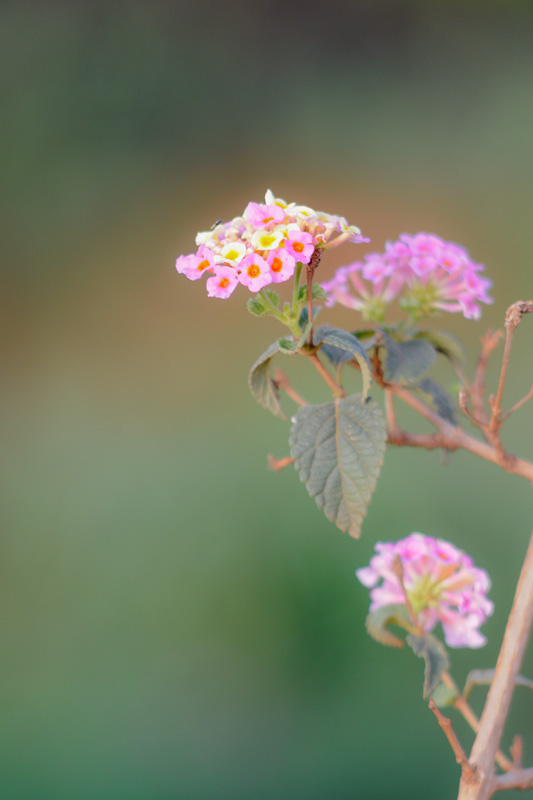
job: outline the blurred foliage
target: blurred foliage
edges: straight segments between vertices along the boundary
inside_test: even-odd
[[[496,614],[485,626],[490,645],[477,653],[454,651],[452,667],[460,684],[472,667],[490,668],[494,662],[531,523],[530,486],[458,452],[443,467],[437,453],[389,450],[359,543],[342,536],[321,516],[294,472],[266,473],[266,453],[286,454],[287,426],[255,406],[246,386],[247,369],[277,334],[274,322],[248,316],[244,291],[227,303],[215,302],[172,270],[175,256],[192,250],[195,231],[236,213],[270,187],[281,196],[345,215],[371,237],[373,250],[403,231],[429,230],[466,245],[494,279],[496,302],[477,324],[453,317],[438,323],[466,341],[470,367],[485,326],[499,326],[508,303],[529,296],[533,112],[531,89],[533,8],[530,2],[412,2],[336,0],[325,7],[313,2],[77,2],[5,2],[0,8],[0,89],[4,109],[0,138],[3,355],[2,428],[2,736],[0,782],[5,800],[236,800],[240,798],[411,798],[429,784],[434,800],[453,796],[459,773],[447,743],[422,701],[423,664],[409,652],[380,649],[363,630],[369,598],[352,571],[368,561],[376,539],[400,538],[415,530],[451,539],[493,575]],[[531,386],[531,320],[520,326],[505,402],[512,404]],[[530,408],[508,421],[505,439],[512,451],[533,455]],[[530,696],[513,711],[507,734],[525,733],[525,754],[533,752]],[[323,274],[364,250],[332,252]],[[354,329],[361,321],[328,311],[329,321]],[[303,391],[320,400],[313,379],[303,370]],[[437,377],[449,389],[456,378],[444,363]],[[467,746],[472,738],[459,720],[455,727]],[[533,675],[531,649],[521,672]]]

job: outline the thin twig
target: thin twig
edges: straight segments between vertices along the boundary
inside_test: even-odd
[[[488,330],[484,337],[481,338],[482,349],[476,367],[475,376],[472,384],[470,388],[470,392],[475,417],[488,424],[488,417],[484,406],[485,384],[485,378],[489,360],[492,353],[496,348],[503,335],[502,331],[498,330],[495,332]]]
[[[522,769],[523,743],[522,736],[514,735],[513,742],[510,748],[510,752],[513,760],[513,765],[515,769]]]
[[[453,729],[451,719],[444,717],[440,710],[437,706],[434,701],[429,699],[429,707],[435,715],[449,742],[455,755],[457,762],[461,765],[464,778],[467,780],[473,778],[475,774],[475,770],[471,766],[468,761],[466,754]]]
[[[507,310],[505,319],[506,339],[497,392],[493,402],[491,404],[492,411],[489,426],[490,433],[496,442],[501,424],[501,405],[512,343],[514,332],[520,323],[522,315],[526,313],[533,312],[533,301],[518,301],[510,306]]]
[[[278,472],[284,468],[294,463],[295,459],[289,456],[285,457],[281,459],[277,459],[273,456],[269,454],[268,457],[268,468]]]
[[[533,484],[533,464],[508,453],[503,452],[493,445],[483,442],[468,434],[459,426],[455,426],[441,417],[416,396],[412,395],[408,389],[395,384],[387,384],[389,389],[436,427],[440,435],[408,434],[404,432],[389,433],[389,440],[395,444],[404,444],[432,449],[439,447],[449,450],[454,450],[462,448],[486,460],[496,464],[509,473],[520,475]]]
[[[311,360],[317,370],[329,386],[335,398],[336,397],[346,397],[346,393],[342,386],[335,381],[326,368],[319,359],[316,353],[312,352],[310,353],[306,353],[307,357]]]
[[[385,407],[386,417],[389,429],[389,431],[393,432],[398,430],[397,425],[396,417],[393,400],[393,393],[386,387],[384,391],[385,399]]]
[[[302,406],[309,405],[293,388],[287,376],[277,367],[274,374],[274,381],[277,387],[283,389],[288,396],[295,401],[298,405]]]
[[[441,675],[441,679],[445,686],[453,690],[457,693],[457,697],[453,704],[454,708],[459,711],[475,733],[477,733],[479,728],[479,720],[466,699],[461,695],[455,682],[449,673],[445,670]],[[495,760],[504,771],[508,771],[514,768],[515,764],[508,759],[499,749],[495,755]]]
[[[503,775],[496,776],[493,780],[493,786],[495,791],[507,790],[515,788],[524,790],[529,788],[533,788],[533,768],[518,770],[514,770]]]
[[[506,419],[513,413],[517,410],[530,399],[533,397],[533,384],[532,386],[526,396],[525,396],[512,407],[511,409],[501,416],[500,421],[502,422]]]
[[[314,274],[320,262],[323,250],[319,247],[315,247],[309,263],[306,265],[307,289],[307,299],[308,319],[312,327],[313,321],[312,289]],[[312,347],[313,341],[313,331],[311,326],[311,331],[309,337],[309,343]]]
[[[485,431],[487,427],[487,423],[482,421],[477,418],[469,411],[468,406],[468,393],[466,389],[460,389],[458,397],[459,405],[461,409],[472,422],[478,427]]]

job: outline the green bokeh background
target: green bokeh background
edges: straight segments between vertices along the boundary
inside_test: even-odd
[[[173,270],[175,256],[192,251],[195,232],[240,212],[249,199],[260,200],[267,186],[282,197],[344,215],[372,238],[372,250],[404,231],[429,230],[465,245],[494,280],[496,301],[476,324],[453,315],[439,323],[466,341],[471,372],[482,332],[500,326],[508,303],[531,296],[533,5],[529,2],[410,2],[338,0],[327,2],[78,2],[4,3],[0,6],[0,78],[4,112],[0,131],[3,357],[0,627],[2,635],[0,795],[7,800],[319,800],[453,798],[460,773],[446,741],[421,698],[422,663],[410,653],[380,648],[363,631],[369,596],[354,578],[353,570],[367,562],[376,540],[400,538],[415,530],[451,539],[491,573],[496,613],[486,626],[489,644],[478,652],[453,652],[453,672],[461,683],[470,668],[493,666],[532,523],[531,489],[526,482],[459,452],[443,465],[438,453],[389,450],[359,543],[339,533],[314,506],[294,472],[266,472],[266,453],[286,454],[287,425],[255,405],[246,386],[246,369],[278,333],[273,320],[254,320],[246,313],[242,290],[228,302],[208,300],[200,283],[192,284]],[[532,320],[525,319],[518,335],[505,402],[514,403],[531,385]],[[526,761],[533,762],[533,696],[520,689],[506,734],[524,733]],[[524,409],[505,426],[509,449],[533,457],[532,409]],[[348,245],[323,260],[323,275],[366,251]],[[455,727],[467,747],[473,738],[459,719]],[[449,387],[455,378],[444,364],[437,373]],[[303,369],[300,378],[311,395],[315,381]],[[331,312],[327,319],[351,325],[352,317]],[[522,672],[533,675],[531,645]],[[484,692],[477,688],[472,700],[479,711]]]

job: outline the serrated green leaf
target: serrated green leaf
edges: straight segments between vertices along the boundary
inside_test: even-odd
[[[261,316],[265,315],[269,313],[269,309],[256,297],[252,298],[249,298],[247,302],[247,308],[250,313],[255,316]]]
[[[423,339],[415,339],[401,342],[397,342],[382,329],[380,332],[384,342],[386,353],[384,376],[387,382],[394,383],[411,384],[432,366],[436,358],[436,350],[433,345]]]
[[[427,331],[416,331],[413,336],[414,339],[424,339],[433,345],[438,352],[444,355],[452,361],[459,362],[464,361],[464,351],[462,345],[456,338],[449,334],[441,331],[425,330]]]
[[[462,696],[466,701],[472,689],[477,685],[490,685],[493,679],[495,670],[493,669],[474,669],[468,674]],[[533,689],[533,681],[528,679],[521,675],[518,675],[515,681],[515,685]]]
[[[455,410],[451,398],[448,394],[437,382],[426,376],[415,388],[425,395],[429,397],[434,408],[440,416],[455,426],[457,425],[455,417]]]
[[[447,652],[444,646],[436,637],[429,633],[420,635],[414,634],[408,634],[406,638],[407,642],[417,656],[424,658],[425,662],[424,698],[428,698],[440,682],[442,674],[449,666],[449,660]]]
[[[363,402],[368,398],[371,382],[371,366],[365,349],[356,337],[346,331],[328,326],[321,326],[315,331],[314,343],[321,346],[321,350],[335,366],[355,359],[360,367],[363,380]]]
[[[265,293],[269,298],[273,304],[273,305],[277,307],[279,303],[279,295],[276,291],[268,289],[265,289]]]
[[[374,489],[383,459],[386,437],[386,423],[380,408],[373,400],[363,403],[360,394],[325,404],[301,407],[294,418],[289,441],[291,454],[295,461],[295,466],[309,493],[324,510],[325,516],[342,530],[357,538],[372,493]]]
[[[275,415],[286,418],[282,408],[277,389],[275,383],[269,374],[270,364],[274,355],[279,352],[289,355],[293,355],[294,351],[288,346],[291,341],[297,350],[299,344],[289,339],[285,339],[274,342],[257,360],[252,367],[249,374],[248,383],[251,392],[258,403]],[[281,342],[285,343],[283,346]]]
[[[447,686],[441,681],[431,694],[431,698],[440,709],[447,706],[453,705],[459,696],[457,689]]]
[[[402,639],[391,633],[388,629],[389,625],[394,624],[405,629],[409,629],[410,617],[407,609],[405,605],[391,604],[369,612],[366,619],[366,628],[369,634],[377,641],[385,645],[395,647],[403,647],[404,643]]]

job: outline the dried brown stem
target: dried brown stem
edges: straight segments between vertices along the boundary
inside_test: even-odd
[[[487,423],[482,421],[477,418],[469,411],[468,406],[468,393],[466,389],[461,389],[458,396],[459,404],[460,408],[466,415],[476,426],[481,428],[485,432],[487,427]]]
[[[499,429],[501,426],[501,420],[502,412],[501,405],[514,332],[520,323],[523,314],[533,312],[533,301],[518,301],[510,306],[507,310],[505,320],[506,337],[498,387],[496,395],[491,405],[492,411],[489,426],[489,432],[494,445],[499,441]]]
[[[294,390],[287,376],[277,367],[274,374],[274,381],[277,386],[284,391],[292,399],[299,405],[302,406],[308,405],[306,401]]]
[[[432,449],[439,447],[449,450],[454,450],[462,448],[486,460],[496,464],[506,471],[524,477],[533,484],[533,464],[503,451],[492,444],[481,441],[468,434],[459,426],[455,426],[446,421],[406,388],[393,384],[388,384],[387,387],[437,428],[440,434],[415,434],[399,431],[389,433],[389,441],[394,444],[404,444]]]
[[[289,456],[285,457],[281,459],[277,459],[273,456],[269,454],[268,457],[268,468],[278,472],[284,468],[294,463],[295,459]]]
[[[429,707],[435,715],[449,742],[455,755],[457,762],[461,765],[462,769],[463,779],[472,780],[475,776],[475,772],[469,763],[464,750],[455,733],[450,719],[443,716],[440,710],[437,706],[434,701],[429,699]]]
[[[458,688],[450,674],[445,670],[441,677],[442,682],[449,688],[454,690],[459,695],[453,703],[454,708],[459,711],[475,733],[477,733],[479,728],[479,719],[463,696],[460,695]],[[495,760],[504,771],[509,771],[515,766],[499,749],[495,756]]]
[[[493,678],[480,722],[480,726],[471,753],[470,762],[476,769],[476,785],[462,781],[458,800],[487,800],[493,792],[495,783],[493,772],[493,763],[509,708],[516,679],[518,674],[533,618],[533,535],[528,548],[517,587],[513,604]]]
[[[510,752],[513,760],[513,765],[515,769],[522,769],[523,744],[522,737],[518,735],[514,735],[513,742],[510,748]]]
[[[524,790],[529,788],[533,788],[533,768],[518,770],[514,770],[503,775],[496,776],[493,781],[493,785],[494,791],[498,791],[514,789],[520,789]]]
[[[393,400],[393,393],[386,387],[384,391],[385,399],[385,407],[386,417],[390,433],[398,430],[397,425],[396,417]]]
[[[313,322],[312,289],[314,274],[320,262],[322,255],[322,248],[316,247],[306,268],[307,286],[307,299],[308,319],[312,324]],[[309,339],[309,344],[313,345],[312,328]]]
[[[482,349],[476,367],[475,377],[469,391],[472,399],[472,404],[475,417],[485,423],[488,423],[488,416],[484,405],[485,385],[485,378],[489,360],[492,353],[496,348],[503,335],[500,330],[493,332],[489,330],[481,340]]]

